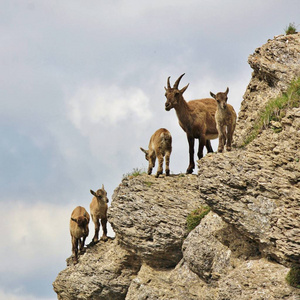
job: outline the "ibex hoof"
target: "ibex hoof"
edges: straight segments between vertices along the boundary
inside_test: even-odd
[[[108,237],[106,236],[102,236],[101,239],[102,241],[106,242],[108,239]]]
[[[193,173],[193,169],[188,168],[186,172],[186,174],[192,174]]]
[[[168,170],[166,170],[166,176],[169,176],[170,175],[170,171]]]
[[[78,259],[75,257],[73,257],[73,263],[74,265],[78,263]]]
[[[92,241],[93,244],[96,244],[100,241],[98,239],[94,238]]]
[[[160,177],[158,176],[162,174],[162,172],[157,172],[156,177],[156,178]]]

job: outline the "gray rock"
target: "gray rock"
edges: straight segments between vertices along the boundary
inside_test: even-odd
[[[236,130],[234,136],[234,145],[241,146],[253,127],[254,120],[269,99],[274,98],[286,90],[290,82],[295,78],[300,76],[300,42],[300,33],[296,34],[290,35],[282,35],[270,40],[265,44],[255,50],[253,54],[248,57],[248,62],[253,70],[252,77],[244,95],[240,110],[238,114],[238,120]]]
[[[199,197],[198,180],[196,175],[181,175],[156,178],[150,175],[141,175],[130,179],[124,179],[114,193],[112,203],[108,213],[109,219],[117,238],[123,247],[138,254],[140,258],[151,266],[166,267],[174,266],[179,262],[182,257],[181,246],[183,241],[187,234],[186,222],[186,218],[191,211],[199,207],[201,201]]]
[[[260,251],[266,256],[270,256],[279,262],[287,266],[291,263],[299,263],[300,259],[300,209],[299,205],[300,193],[300,165],[299,160],[300,128],[297,115],[300,108],[289,111],[290,125],[286,125],[281,133],[276,133],[271,129],[264,130],[257,139],[252,142],[246,149],[239,149],[229,153],[209,155],[199,163],[199,184],[201,196],[214,211],[221,216],[223,220],[232,225],[246,236],[259,244]],[[291,130],[290,127],[296,130]]]
[[[58,294],[58,299],[63,300],[87,299],[112,300],[124,299],[131,281],[137,273],[140,267],[140,262],[138,257],[122,248],[118,245],[116,240],[109,240],[106,242],[101,242],[87,249],[86,253],[79,258],[79,263],[75,265],[71,265],[59,273],[53,284],[54,291]]]
[[[199,226],[189,234],[182,247],[184,260],[190,269],[198,275],[202,279],[208,283],[214,280],[218,280],[223,276],[231,271],[242,261],[252,258],[256,258],[260,257],[260,253],[258,249],[258,245],[247,238],[235,230],[235,228],[225,222],[217,215],[211,212],[201,221]]]

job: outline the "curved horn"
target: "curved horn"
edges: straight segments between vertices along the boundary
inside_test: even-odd
[[[171,89],[170,82],[170,75],[167,80],[167,85],[168,89]]]
[[[176,81],[174,84],[173,88],[179,89],[178,88],[178,86],[181,79],[185,74],[184,72]]]
[[[229,90],[228,86],[225,92],[226,96],[228,94]]]

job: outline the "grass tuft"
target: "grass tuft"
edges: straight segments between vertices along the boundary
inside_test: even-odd
[[[285,31],[286,35],[294,34],[297,33],[296,27],[294,23],[289,23],[289,26],[285,28]]]
[[[292,267],[288,273],[286,277],[286,281],[287,281],[289,285],[298,288],[300,288],[300,268],[299,266],[297,267]]]
[[[188,232],[192,231],[194,228],[200,224],[200,222],[204,216],[208,214],[210,210],[210,207],[208,206],[202,206],[197,209],[191,212],[187,217],[187,226]]]
[[[145,169],[139,168],[134,168],[133,171],[125,174],[124,173],[122,179],[124,179],[128,177],[135,177],[146,173]]]
[[[258,135],[262,130],[268,127],[271,121],[279,121],[286,115],[286,111],[288,108],[299,107],[300,105],[300,77],[291,83],[287,91],[280,96],[277,97],[268,101],[264,108],[260,113],[257,119],[254,123],[252,130],[245,140],[242,146],[243,147],[247,145],[253,141]]]

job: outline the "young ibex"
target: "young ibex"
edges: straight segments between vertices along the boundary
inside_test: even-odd
[[[224,147],[226,143],[226,150],[231,152],[231,145],[236,124],[237,115],[234,109],[231,105],[227,103],[229,88],[227,87],[226,91],[217,93],[216,95],[211,92],[210,91],[210,95],[217,101],[217,110],[215,116],[216,124],[218,132],[219,138],[218,152],[223,152]]]
[[[172,148],[172,136],[168,130],[164,128],[160,128],[151,136],[150,141],[148,146],[148,150],[146,150],[141,147],[140,148],[145,154],[145,158],[149,161],[148,170],[148,174],[150,175],[154,166],[155,166],[155,161],[157,157],[159,166],[158,167],[156,177],[163,173],[163,161],[165,156],[165,164],[166,176],[169,176],[170,172],[169,165]]]
[[[97,193],[90,189],[90,193],[94,196],[90,204],[90,209],[91,217],[93,221],[95,228],[95,233],[92,242],[95,243],[98,241],[99,235],[100,226],[99,219],[101,219],[101,223],[103,232],[103,234],[100,240],[107,241],[107,211],[108,207],[107,203],[108,203],[107,193],[104,188],[104,186],[102,183],[102,188],[97,190]]]
[[[87,211],[82,207],[81,206],[77,206],[73,211],[71,215],[70,224],[70,230],[72,245],[72,250],[73,260],[74,264],[78,263],[78,242],[80,245],[80,252],[82,252],[84,247],[85,240],[89,233],[89,229],[88,225],[90,220],[90,217]]]
[[[195,166],[194,159],[194,139],[199,139],[198,157],[200,160],[203,156],[203,149],[205,145],[208,152],[213,152],[211,145],[210,140],[218,138],[218,133],[215,121],[215,113],[218,105],[214,99],[208,98],[186,102],[183,95],[189,84],[184,87],[180,90],[178,88],[179,83],[184,74],[182,74],[175,82],[172,89],[170,85],[170,77],[168,77],[166,91],[165,95],[167,99],[165,105],[165,109],[168,111],[174,108],[175,110],[181,127],[186,133],[189,145],[189,165],[186,172],[188,174],[192,173]]]

